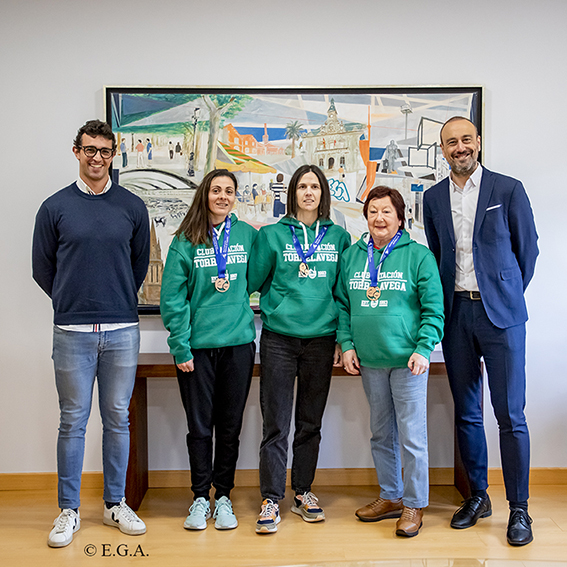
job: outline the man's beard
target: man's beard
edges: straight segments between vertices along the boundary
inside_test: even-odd
[[[472,174],[475,170],[478,162],[470,155],[470,161],[465,165],[461,165],[456,162],[452,165],[451,164],[451,169],[455,174],[460,176]]]

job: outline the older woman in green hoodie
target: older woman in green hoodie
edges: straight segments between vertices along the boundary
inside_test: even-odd
[[[342,344],[344,365],[348,373],[362,375],[362,381],[370,406],[371,432],[371,448],[381,491],[378,499],[355,512],[361,521],[373,522],[397,517],[396,535],[411,537],[417,535],[422,524],[423,508],[427,506],[429,493],[426,402],[429,360],[430,354],[442,337],[444,316],[442,287],[434,255],[425,247],[412,240],[404,229],[405,207],[403,198],[397,190],[379,185],[370,191],[363,209],[369,230],[343,254],[339,281],[335,292],[340,311],[337,339]]]
[[[292,413],[295,381],[297,376],[297,395],[295,407],[295,427],[291,484],[295,494],[292,511],[309,523],[324,520],[324,513],[311,490],[317,463],[321,433],[321,422],[329,390],[333,363],[340,364],[340,350],[336,344],[338,312],[333,296],[341,253],[349,246],[350,237],[344,229],[334,224],[330,218],[331,197],[328,183],[322,171],[314,165],[306,165],[299,168],[291,178],[288,191],[288,214],[276,224],[262,227],[252,252],[249,280],[249,291],[261,291],[260,307],[263,324],[260,346],[261,366],[260,394],[263,419],[263,437],[260,449],[260,486],[263,502],[256,528],[258,534],[275,532],[280,519],[278,503],[285,495],[288,438]]]
[[[227,170],[214,170],[206,175],[196,191],[195,197],[170,246],[163,274],[160,304],[162,319],[170,334],[168,343],[175,360],[180,391],[188,425],[187,442],[194,500],[184,524],[185,529],[204,530],[211,515],[209,496],[211,485],[215,487],[215,509],[213,515],[216,529],[232,529],[238,526],[230,498],[230,492],[233,488],[243,414],[250,387],[255,355],[255,325],[247,291],[247,272],[249,256],[257,231],[231,213],[235,203],[237,184],[235,176]],[[213,431],[215,438],[215,452],[213,464]]]

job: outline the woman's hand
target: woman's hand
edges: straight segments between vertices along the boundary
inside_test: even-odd
[[[429,363],[428,359],[417,353],[413,353],[410,358],[408,362],[408,367],[411,371],[413,375],[419,375],[425,373],[429,367]]]
[[[342,357],[344,367],[347,372],[352,375],[359,375],[360,373],[359,369],[360,365],[356,353],[354,349],[351,349],[343,352]]]
[[[177,364],[177,367],[184,372],[193,372],[194,370],[194,360],[192,359],[188,361],[183,363]]]
[[[336,343],[335,348],[333,363],[333,366],[338,367],[344,366],[343,365],[342,349],[339,343]]]

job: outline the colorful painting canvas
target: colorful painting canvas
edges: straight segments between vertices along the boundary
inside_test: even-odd
[[[106,87],[105,92],[106,118],[117,135],[119,151],[113,162],[113,178],[145,201],[151,219],[152,253],[149,271],[139,295],[141,312],[157,312],[163,267],[172,237],[191,204],[196,187],[207,172],[215,168],[224,168],[234,172],[239,182],[235,213],[242,219],[256,227],[276,222],[286,213],[287,187],[293,172],[303,164],[315,164],[323,170],[332,190],[332,220],[347,229],[355,240],[366,230],[361,208],[370,189],[379,184],[397,188],[406,201],[407,228],[415,240],[425,243],[422,219],[422,196],[426,189],[449,174],[449,168],[439,146],[439,131],[445,121],[454,115],[465,116],[475,123],[480,133],[482,124],[482,87],[422,87],[290,88],[159,88]]]

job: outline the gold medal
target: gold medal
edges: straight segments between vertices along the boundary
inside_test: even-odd
[[[302,277],[308,277],[309,273],[309,269],[308,265],[304,262],[301,262],[299,268],[299,276]]]
[[[218,292],[222,293],[226,292],[229,288],[230,287],[230,283],[227,277],[223,278],[217,278],[214,283],[215,288]]]
[[[367,289],[366,294],[368,299],[374,301],[378,300],[381,294],[381,290],[377,287],[371,286]]]

